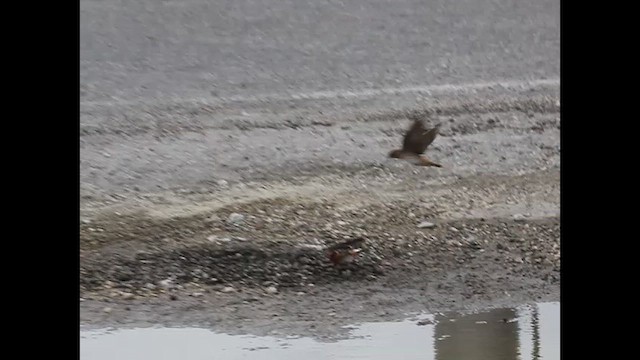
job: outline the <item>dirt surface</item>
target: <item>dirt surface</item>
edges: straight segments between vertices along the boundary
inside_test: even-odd
[[[136,9],[88,0],[83,2],[81,34],[81,136],[80,313],[82,326],[199,325],[234,333],[330,336],[345,330],[341,326],[358,322],[398,319],[411,312],[507,306],[536,301],[559,301],[560,269],[560,117],[557,8],[521,1],[463,2],[458,8],[442,3],[434,10],[406,0],[391,16],[381,2],[367,8],[345,3],[340,11],[358,22],[338,21],[309,33],[284,30],[320,13],[335,11],[333,2],[294,9],[289,23],[273,17],[280,12],[260,9],[262,2],[163,2],[162,6],[144,0]],[[442,123],[441,132],[426,153],[443,168],[422,168],[386,156],[400,145],[411,115],[423,116],[428,124]],[[357,236],[366,237],[366,248],[357,262],[336,269],[327,259],[324,248],[337,241]],[[225,13],[230,26],[248,30],[224,33],[198,14]],[[368,27],[344,46],[337,34],[350,35],[353,29],[345,24]],[[253,26],[271,36],[272,43],[252,42]],[[300,47],[307,49],[315,72],[298,63]],[[443,47],[426,46],[424,55],[399,50],[420,47],[418,39]],[[418,26],[425,18],[437,32]],[[380,21],[365,22],[363,12]],[[357,37],[366,33],[378,40]]]

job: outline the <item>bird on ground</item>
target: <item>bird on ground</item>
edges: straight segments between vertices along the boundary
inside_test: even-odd
[[[327,248],[327,255],[330,261],[336,266],[353,262],[362,250],[362,246],[365,241],[365,239],[361,237],[356,238],[341,242],[333,245]]]
[[[441,124],[438,124],[434,127],[430,129],[425,128],[423,121],[420,119],[415,119],[412,125],[406,133],[403,140],[402,148],[394,150],[389,153],[389,157],[405,160],[419,166],[427,166],[441,167],[443,166],[430,160],[423,154],[428,147],[434,140],[438,134]]]

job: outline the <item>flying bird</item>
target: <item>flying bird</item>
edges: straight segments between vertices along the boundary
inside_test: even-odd
[[[358,255],[362,250],[362,244],[364,243],[365,239],[361,237],[338,243],[331,246],[327,249],[327,255],[330,261],[335,265],[339,265],[348,263],[353,262]]]
[[[426,129],[422,120],[420,119],[415,119],[412,125],[405,135],[403,141],[402,149],[397,149],[390,152],[388,157],[410,161],[412,163],[419,166],[429,166],[442,167],[441,165],[430,160],[423,154],[429,145],[433,142],[437,135],[441,124],[437,124],[434,128]]]

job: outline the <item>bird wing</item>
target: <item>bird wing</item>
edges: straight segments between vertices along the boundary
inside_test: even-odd
[[[403,141],[403,150],[409,152],[416,154],[422,154],[432,142],[433,142],[437,135],[439,130],[440,124],[431,129],[425,129],[423,122],[424,121],[416,119],[406,134]]]

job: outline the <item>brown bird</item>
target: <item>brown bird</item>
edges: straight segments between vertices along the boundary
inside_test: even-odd
[[[365,240],[365,239],[361,237],[338,243],[331,246],[327,249],[327,255],[330,261],[335,265],[339,265],[348,263],[353,262],[358,255],[362,251],[361,247]]]
[[[433,142],[437,135],[441,124],[437,124],[434,128],[430,129],[425,128],[422,120],[416,119],[405,135],[402,148],[394,150],[389,153],[389,157],[401,159],[409,161],[414,164],[420,166],[428,166],[443,167],[439,164],[431,161],[423,154],[429,145]]]

